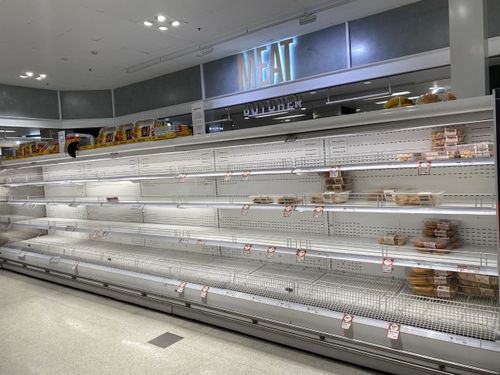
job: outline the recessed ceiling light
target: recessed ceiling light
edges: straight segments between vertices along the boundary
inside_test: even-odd
[[[171,24],[173,27],[176,27],[180,26],[180,22],[176,20],[174,21],[172,21]]]
[[[39,76],[40,77],[36,77],[36,80],[40,80],[39,81],[43,80],[43,78]]]
[[[309,94],[313,95],[317,93],[317,91],[310,91]]]
[[[165,26],[161,26],[157,28],[161,31],[167,31],[168,29],[169,28]]]
[[[26,72],[25,74],[27,75],[25,76],[32,77],[34,73],[32,72]]]
[[[302,107],[301,110],[304,111],[308,109],[306,107]]]
[[[48,76],[45,74],[39,74],[39,77],[43,79],[44,79]]]
[[[153,23],[149,21],[144,21],[144,25],[147,27],[149,27],[153,26]]]
[[[162,15],[158,15],[156,18],[158,22],[164,22],[166,19],[166,17]]]
[[[373,82],[369,81],[364,81],[363,84],[368,85],[369,85]]]
[[[30,78],[26,75],[20,75],[19,77],[23,79]]]

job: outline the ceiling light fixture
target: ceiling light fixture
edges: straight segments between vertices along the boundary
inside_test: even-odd
[[[169,28],[165,26],[161,26],[157,28],[161,31],[167,31],[168,29]]]
[[[200,48],[199,52],[195,55],[198,57],[202,57],[212,53],[214,49],[212,48],[214,47],[208,47],[204,48]]]
[[[171,24],[173,27],[177,27],[180,26],[181,23],[179,21],[175,20],[171,22]]]
[[[26,75],[20,75],[19,77],[23,79],[30,78]]]
[[[43,79],[47,78],[47,75],[45,74],[39,74],[39,76],[42,80]]]
[[[35,79],[39,81],[43,80],[43,78],[39,76],[35,78]]]
[[[365,85],[369,85],[373,82],[369,81],[364,81],[363,84]]]
[[[409,91],[403,91],[399,92],[396,92],[391,94],[391,96],[394,96],[392,97],[397,96],[406,95],[412,93]]]
[[[144,26],[149,27],[153,26],[153,23],[150,21],[146,21],[148,20],[144,21]]]
[[[166,18],[166,17],[162,15],[158,15],[156,18],[158,22],[163,23],[161,22],[165,22]]]
[[[305,13],[304,15],[299,18],[299,23],[300,25],[304,25],[315,22],[317,18],[316,14],[309,14]]]
[[[295,118],[302,117],[306,116],[306,114],[295,114],[297,115],[293,115],[278,117],[274,118],[274,120],[283,120]]]
[[[25,75],[29,77],[31,77],[35,74],[32,72],[26,72]]]

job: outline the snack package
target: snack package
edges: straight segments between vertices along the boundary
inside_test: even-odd
[[[392,108],[403,107],[412,106],[413,102],[409,99],[407,97],[401,96],[395,96],[397,97],[393,97],[387,101],[384,105],[384,109],[388,109]]]
[[[115,144],[123,144],[130,143],[133,141],[134,137],[134,125],[132,124],[126,124],[118,127],[115,134]]]
[[[178,125],[177,126],[177,131],[176,129],[177,135],[177,136],[181,137],[188,136],[192,136],[193,134],[192,128],[189,125],[185,124],[180,124]]]
[[[148,141],[152,140],[153,132],[153,128],[156,122],[154,119],[149,119],[147,120],[142,120],[138,121],[134,124],[133,131],[133,139],[135,142]]]
[[[153,140],[168,139],[177,137],[177,134],[176,129],[169,121],[165,120],[157,120],[154,125],[153,128],[153,134],[152,136]]]
[[[114,145],[117,128],[115,127],[111,127],[109,128],[101,128],[99,132],[98,136],[96,140],[96,147],[102,147]]]

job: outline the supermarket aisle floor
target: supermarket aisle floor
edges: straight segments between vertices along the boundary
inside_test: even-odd
[[[356,367],[221,329],[171,316],[10,272],[0,268],[0,372],[6,375],[55,374],[177,374],[232,374],[333,374],[352,375],[377,374]],[[148,341],[168,331],[184,338],[164,349],[151,345]]]

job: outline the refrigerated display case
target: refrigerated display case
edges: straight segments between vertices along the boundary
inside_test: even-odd
[[[3,162],[1,172],[3,237],[0,258],[4,268],[239,331],[306,350],[393,373],[408,374],[496,374],[500,368],[498,288],[498,231],[495,103],[492,96],[432,104],[186,138],[148,144],[133,144],[80,152],[75,160],[60,154]],[[460,132],[463,141],[448,148],[436,161],[432,144],[438,131]]]

